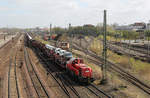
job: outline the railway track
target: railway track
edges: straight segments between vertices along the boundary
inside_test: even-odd
[[[93,84],[88,85],[90,86],[86,86],[87,89],[96,96],[100,98],[111,98],[113,97],[107,94],[107,93],[102,90],[98,88]]]
[[[64,80],[64,75],[63,77],[62,72],[59,72],[61,71],[57,69],[55,65],[54,67],[54,65],[49,63],[43,56],[42,53],[41,54],[38,50],[38,55],[42,61],[46,64],[46,69],[47,71],[52,77],[60,87],[63,91],[69,98],[73,98],[73,96],[76,97],[80,98],[80,96],[74,87],[68,84],[70,83],[66,82],[66,80]],[[37,51],[36,49],[35,51]],[[49,67],[50,66],[52,67]],[[55,72],[56,71],[58,72]],[[54,72],[56,73],[53,73]]]
[[[16,36],[14,41],[13,42],[12,44],[11,41],[11,40],[4,44],[0,49],[3,49],[4,47],[11,48],[10,51],[9,63],[8,76],[8,80],[7,78],[8,82],[8,86],[7,84],[8,90],[7,94],[8,98],[12,97],[13,98],[20,98],[20,94],[18,82],[18,77],[17,72],[18,74],[17,69],[17,60],[18,50],[18,46],[16,44],[21,36],[22,35],[17,35],[19,36]]]
[[[148,61],[149,63],[150,59],[149,60],[150,56],[149,54],[148,56],[148,51],[145,49],[139,48],[132,46],[131,46],[127,44],[116,43],[108,42],[108,49],[116,53],[121,54],[128,55],[134,57],[136,59],[138,59],[144,61]]]
[[[44,97],[45,98],[50,98],[50,97],[46,89],[43,85],[40,79],[33,66],[30,60],[27,49],[26,48],[25,46],[24,57],[25,55],[24,59],[25,57],[25,63],[27,64],[25,64],[28,71],[28,73],[34,88],[38,98]]]
[[[108,94],[104,91],[100,89],[94,84],[90,83],[92,84],[90,84],[86,86],[81,86],[84,88],[88,89],[91,93],[100,98],[113,98],[113,96]],[[69,78],[65,76],[67,75],[63,76],[64,79],[68,81],[69,81],[70,85],[77,84],[75,83],[76,82],[72,83],[74,81],[70,81],[70,79],[67,79]]]
[[[10,38],[10,40],[3,44],[0,48],[0,51],[2,49],[9,44],[12,40]],[[17,35],[14,40],[14,42],[18,40],[17,39],[22,35]]]
[[[143,54],[147,57],[148,57],[148,51],[149,53],[148,48],[148,47],[143,48],[145,47],[140,47],[132,46],[131,44],[131,46],[128,44],[115,43],[111,43],[117,45],[124,48],[130,49],[134,51],[139,52]],[[129,46],[130,46],[130,47],[129,48]],[[147,49],[147,50],[146,51],[146,49]]]
[[[12,50],[12,54],[10,58],[10,61],[8,75],[8,98],[14,97],[15,98],[20,98],[20,94],[18,86],[18,81],[16,67],[16,63],[17,50],[15,51],[16,53],[14,54]],[[15,48],[14,46],[13,48]]]
[[[108,68],[118,73],[120,77],[121,77],[125,80],[129,82],[139,88],[143,91],[149,95],[150,95],[150,86],[149,86],[143,82],[136,78],[136,77],[125,71],[121,68],[119,67],[115,64],[109,61],[107,61],[107,63],[109,67]],[[84,50],[80,48],[75,45],[74,44],[74,48],[85,53],[86,54],[90,55],[90,56],[95,58],[97,60],[90,60],[93,61],[94,65],[96,62],[97,65],[101,65],[103,62],[103,58],[99,56],[98,56],[94,53],[88,50]]]
[[[6,45],[10,43],[10,41],[7,42],[0,47],[0,50],[6,46]]]
[[[65,76],[67,75],[61,74],[60,79],[61,77],[62,82],[63,80],[65,84],[66,82],[66,84],[74,93],[78,98],[80,98],[80,96],[78,92],[73,86],[72,82]]]

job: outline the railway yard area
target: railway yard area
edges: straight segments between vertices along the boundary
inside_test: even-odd
[[[116,0],[112,2],[105,0],[1,0],[0,7],[1,14],[0,27],[0,98],[150,98],[150,16],[149,10],[150,12],[149,0]]]
[[[93,43],[94,38],[86,37],[81,40],[74,37],[71,43],[69,38],[65,39],[65,41],[71,44],[69,49],[67,53],[72,53],[74,58],[79,58],[83,59],[83,61],[81,60],[78,66],[82,66],[86,67],[86,71],[90,67],[92,71],[92,75],[90,78],[89,74],[87,79],[79,79],[84,75],[88,74],[82,73],[79,69],[79,74],[73,73],[69,70],[69,62],[71,62],[72,66],[77,66],[73,62],[71,58],[69,61],[64,63],[65,59],[64,58],[58,59],[58,53],[53,51],[54,46],[56,50],[56,41],[50,40],[45,42],[39,35],[35,35],[30,33],[17,33],[17,34],[6,38],[4,42],[3,36],[0,40],[2,40],[0,44],[0,55],[1,53],[0,60],[0,98],[150,98],[150,85],[149,81],[144,80],[148,78],[142,77],[140,79],[140,75],[132,72],[132,68],[125,67],[119,63],[113,62],[113,59],[108,59],[107,64],[108,65],[107,72],[107,84],[102,84],[101,82],[103,74],[102,70],[103,60],[102,56],[96,52],[94,46],[96,42]],[[119,56],[125,55],[131,55],[132,58],[136,58],[142,62],[149,63],[148,59],[144,60],[140,59],[142,54],[147,59],[147,51],[140,48],[131,47],[136,51],[131,50],[129,53],[128,47],[125,52],[121,47],[120,43],[109,42],[108,46],[109,50]],[[127,44],[123,44],[124,48],[127,47]],[[132,55],[132,51],[133,52],[137,55]],[[95,40],[101,43],[101,40]],[[46,51],[48,46],[50,50]],[[63,69],[62,65],[66,65]],[[47,53],[52,53],[48,56]],[[101,52],[101,45],[99,48]],[[90,72],[90,69],[87,71],[85,72]],[[146,51],[144,52],[138,52],[140,51]],[[91,80],[88,79],[91,78]]]

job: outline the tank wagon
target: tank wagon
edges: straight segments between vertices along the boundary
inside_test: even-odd
[[[92,75],[92,69],[85,64],[84,63],[82,58],[77,58],[73,57],[72,53],[66,50],[64,50],[60,48],[55,47],[48,44],[44,44],[36,40],[33,40],[31,36],[28,33],[27,36],[27,41],[28,45],[31,44],[29,45],[36,49],[38,48],[44,55],[45,56],[46,56],[48,60],[52,61],[62,68],[63,69],[70,75],[72,76],[70,77],[74,77],[74,79],[81,83],[89,83],[93,80]]]

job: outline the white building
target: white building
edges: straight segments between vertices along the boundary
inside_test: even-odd
[[[146,29],[146,30],[150,30],[150,23],[148,23]]]
[[[131,30],[139,32],[145,31],[143,30],[146,29],[146,24],[143,22],[137,22],[135,23],[130,25],[122,26],[118,26],[114,29],[117,30],[122,30],[133,31]]]
[[[129,26],[117,26],[116,25],[115,30],[124,30],[131,31],[133,28]]]

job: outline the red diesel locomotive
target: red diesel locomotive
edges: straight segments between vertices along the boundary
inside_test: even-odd
[[[73,77],[74,75],[76,80],[77,79],[81,82],[85,82],[89,83],[92,76],[92,69],[83,63],[83,60],[79,58],[72,58],[68,61],[67,62],[66,67],[66,71],[69,72]]]

